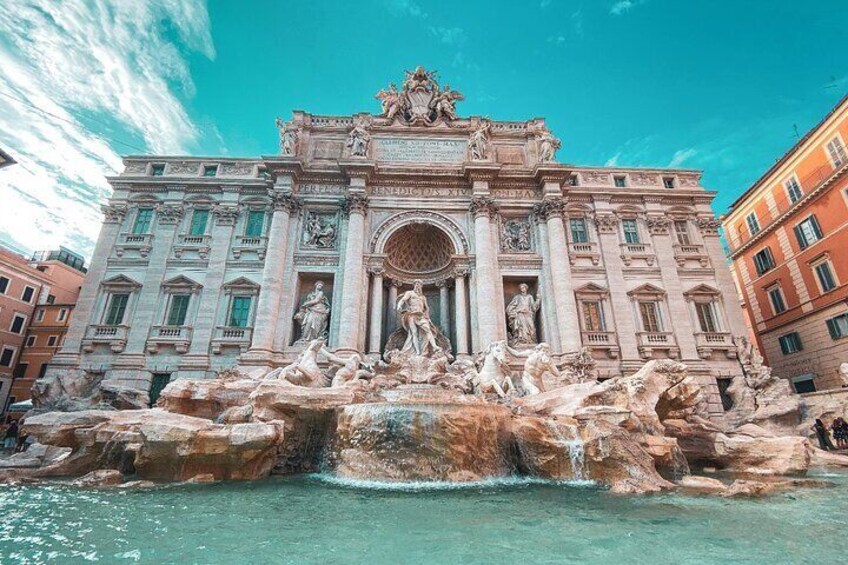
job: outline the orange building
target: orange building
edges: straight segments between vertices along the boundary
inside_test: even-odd
[[[844,386],[838,370],[840,363],[848,361],[848,148],[848,99],[846,95],[828,115],[785,154],[733,204],[723,223],[737,282],[761,352],[776,375],[791,380],[797,393]]]
[[[6,407],[17,401],[29,399],[32,383],[60,345],[85,276],[83,257],[63,248],[57,251],[37,253],[30,261],[9,250],[0,248],[0,419],[7,419]]]

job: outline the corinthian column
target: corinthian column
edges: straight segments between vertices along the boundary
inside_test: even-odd
[[[496,291],[497,287],[495,279],[498,274],[495,266],[496,260],[491,228],[491,220],[497,212],[497,206],[492,198],[484,196],[479,196],[472,199],[470,209],[474,218],[475,234],[476,293],[479,346],[483,349],[491,343],[500,339],[501,333],[499,329],[503,322],[502,314],[498,308],[487,307],[493,303],[498,304],[496,297]]]
[[[456,351],[457,355],[469,353],[468,342],[468,315],[465,282],[465,278],[468,272],[464,269],[457,269],[454,274],[455,304],[455,310],[456,320],[455,324],[456,334]]]
[[[446,279],[437,282],[436,285],[440,291],[440,319],[441,329],[445,336],[449,336],[450,332],[449,313],[449,303],[448,280]]]
[[[382,331],[383,305],[383,268],[376,267],[369,270],[372,276],[371,281],[371,306],[369,348],[369,353],[380,355]]]
[[[570,264],[567,257],[567,243],[563,219],[564,203],[561,198],[554,197],[544,200],[542,208],[547,219],[546,223],[548,236],[548,244],[552,283],[557,323],[560,339],[561,350],[565,352],[578,351],[580,344],[576,304],[571,277]]]
[[[388,289],[388,306],[386,309],[386,332],[389,336],[396,328],[396,322],[397,316],[395,310],[398,298],[398,290],[401,285],[400,281],[390,279]]]
[[[338,349],[354,352],[359,350],[359,333],[362,309],[363,255],[365,219],[367,208],[367,198],[363,195],[356,193],[348,196],[345,202],[345,212],[348,216],[345,252],[344,256],[343,283],[341,299],[339,342]]]
[[[266,356],[272,353],[277,319],[279,318],[283,286],[283,275],[291,214],[298,208],[297,202],[292,196],[291,192],[271,189],[269,195],[273,202],[274,209],[268,237],[268,244],[263,269],[261,287],[256,309],[253,337],[248,356]]]

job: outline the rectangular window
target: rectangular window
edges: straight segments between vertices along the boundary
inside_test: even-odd
[[[845,313],[830,319],[826,320],[827,327],[831,337],[833,340],[843,337],[848,336],[848,313]]]
[[[588,235],[585,218],[575,218],[570,220],[570,226],[572,241],[574,243],[588,243]]]
[[[622,225],[625,241],[626,243],[631,244],[639,244],[640,242],[637,221],[633,219],[622,219]]]
[[[835,168],[841,167],[848,159],[848,155],[846,155],[846,150],[838,136],[826,144],[827,151]]]
[[[25,377],[28,367],[28,363],[19,363],[15,367],[13,374],[13,379],[22,379]],[[13,404],[15,402],[11,398],[9,404]]]
[[[746,217],[746,222],[748,226],[749,232],[751,236],[756,235],[760,230],[760,226],[756,214],[753,212]]]
[[[170,308],[167,319],[167,325],[172,326],[181,326],[185,324],[185,322],[191,295],[176,294],[171,296]]]
[[[141,208],[137,212],[132,232],[134,234],[146,234],[150,232],[150,230],[153,214],[153,208]]]
[[[218,165],[205,165],[203,171],[203,176],[208,177],[213,177],[217,176]]]
[[[39,309],[36,313],[36,320],[37,322],[41,322],[44,320],[45,316],[45,310],[43,309]]]
[[[662,327],[658,304],[652,301],[639,302],[639,307],[642,323],[643,331],[653,333],[662,331]]]
[[[782,290],[779,286],[774,286],[767,290],[768,294],[774,314],[777,315],[782,313],[786,311],[786,307],[783,295]]]
[[[674,177],[663,177],[663,186],[668,189],[671,189],[675,187],[675,182]]]
[[[774,259],[769,247],[766,247],[754,255],[753,258],[757,274],[761,275],[775,267]]]
[[[31,303],[33,299],[35,291],[34,287],[29,286],[25,286],[21,296],[21,300],[26,303]]]
[[[779,342],[782,353],[785,355],[797,352],[803,349],[799,334],[796,331],[780,337]]]
[[[823,237],[823,235],[815,215],[812,215],[794,227],[794,231],[800,248],[803,249],[814,243]]]
[[[4,276],[0,276],[0,294],[6,294],[10,282],[9,278]]]
[[[784,186],[787,192],[790,203],[794,204],[796,202],[801,198],[803,194],[800,186],[796,178],[797,177],[792,176],[784,181]]]
[[[582,308],[584,331],[591,332],[598,332],[605,331],[605,327],[602,306],[600,301],[593,301],[589,302],[582,302]]]
[[[67,314],[67,309],[63,308],[61,310],[60,308],[57,318],[57,322],[61,322],[65,321]]]
[[[46,301],[47,304],[51,304],[51,305],[55,303],[55,296],[51,294],[49,294]]]
[[[7,367],[11,367],[15,352],[15,349],[10,347],[4,347],[0,356],[0,366]]]
[[[40,379],[44,377],[46,373],[46,371],[48,367],[48,363],[43,363],[40,365],[38,378]]]
[[[814,267],[817,276],[823,293],[828,292],[836,287],[836,282],[831,269],[830,263],[827,261],[820,263]]]
[[[696,303],[696,309],[700,327],[702,332],[707,332],[714,333],[720,331],[715,303],[713,302],[706,302],[702,303]]]
[[[691,245],[691,240],[689,234],[688,223],[686,220],[675,220],[673,224],[678,243],[681,245]]]
[[[614,186],[617,187],[626,187],[626,176],[615,176],[613,177],[614,181]]]
[[[52,335],[48,337],[47,346],[52,347],[56,345],[58,338],[59,337],[55,336]]]
[[[19,314],[15,314],[13,318],[12,322],[10,326],[10,332],[17,334],[22,334],[23,332],[26,321],[26,316]]]
[[[566,179],[567,186],[571,186],[575,187],[579,186],[579,180],[577,175],[572,175]]]
[[[151,167],[151,175],[154,176],[163,176],[164,174],[165,169],[165,165],[163,164],[153,164]]]
[[[209,214],[209,210],[203,209],[198,209],[193,212],[189,230],[189,235],[198,236],[204,235],[206,232]]]
[[[153,407],[164,389],[170,381],[171,377],[171,373],[153,373],[149,394],[149,406]]]
[[[31,335],[33,336],[28,336],[26,342],[26,347],[34,347],[37,341],[37,336]]]
[[[251,302],[251,297],[241,296],[235,296],[232,300],[229,322],[228,326],[235,327],[248,327]]]
[[[263,232],[265,215],[264,211],[253,210],[249,212],[245,230],[245,236],[250,237],[261,237]]]
[[[129,298],[129,294],[125,293],[117,293],[110,296],[106,317],[104,321],[106,325],[119,325],[123,322]]]

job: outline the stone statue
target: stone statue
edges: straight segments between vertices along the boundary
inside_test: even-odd
[[[579,351],[565,355],[563,359],[566,373],[565,378],[568,382],[567,384],[581,383],[596,379],[594,372],[595,367],[597,363],[593,357],[591,348],[587,347],[582,347]]]
[[[530,227],[528,222],[519,220],[508,220],[503,225],[501,239],[501,247],[506,251],[517,251],[519,252],[531,250]]]
[[[264,376],[262,380],[284,380],[294,385],[311,388],[327,387],[329,379],[321,370],[318,364],[318,354],[333,355],[325,347],[325,339],[319,338],[311,341],[292,364],[273,370]]]
[[[560,140],[555,137],[547,130],[543,130],[539,138],[539,162],[549,162],[554,161],[556,152],[561,146]]]
[[[490,123],[487,121],[483,121],[480,125],[471,135],[468,142],[468,146],[469,154],[472,160],[477,161],[487,160],[488,156],[488,139],[490,127]]]
[[[401,353],[414,352],[414,354],[428,356],[443,351],[437,344],[436,339],[437,331],[431,321],[428,303],[423,291],[423,282],[416,279],[413,290],[407,291],[399,298],[396,307],[401,327],[407,332],[406,341],[401,349]]]
[[[551,356],[551,348],[549,344],[545,343],[539,343],[534,349],[519,351],[507,346],[507,351],[513,355],[513,356],[526,359],[520,383],[525,395],[534,395],[545,391],[543,377],[545,373],[549,373],[558,379],[561,375]]]
[[[403,115],[403,111],[407,105],[406,95],[398,91],[395,83],[390,83],[388,90],[382,89],[375,95],[375,98],[381,101],[382,112],[381,116],[391,121],[398,115]]]
[[[839,370],[839,374],[841,378],[842,383],[842,387],[848,387],[848,362],[844,362],[840,364]]]
[[[285,123],[278,117],[276,120],[276,126],[278,127],[280,136],[280,145],[282,156],[295,156],[297,148],[298,130],[290,123]]]
[[[534,297],[528,293],[529,288],[527,284],[522,283],[519,287],[520,293],[514,296],[507,307],[506,311],[510,332],[510,346],[534,345],[537,343],[535,317],[541,305],[538,295]]]
[[[450,89],[450,86],[446,84],[443,90],[437,93],[431,103],[436,115],[436,119],[440,117],[447,120],[456,120],[457,116],[455,112],[455,105],[457,101],[464,100],[464,97],[460,92]]]
[[[324,285],[322,281],[315,282],[313,290],[308,294],[293,318],[300,323],[301,329],[301,334],[300,339],[295,343],[299,344],[310,342],[319,338],[326,338],[327,334],[327,327],[331,309],[329,301],[323,291]]]
[[[360,157],[366,157],[370,140],[370,136],[363,121],[359,121],[349,133],[347,145],[350,149],[351,156]]]
[[[355,353],[346,359],[328,352],[324,352],[327,359],[333,363],[340,365],[332,379],[331,387],[335,388],[345,386],[354,386],[365,382],[371,379],[374,375],[370,368],[360,369],[360,365],[364,366],[362,357],[359,353]]]
[[[507,359],[508,346],[505,341],[498,341],[489,344],[484,351],[479,354],[477,359],[480,366],[476,373],[472,375],[475,393],[482,394],[495,392],[501,398],[507,397],[507,392],[515,389],[513,384]]]
[[[312,247],[327,249],[334,247],[336,236],[336,228],[330,221],[322,222],[321,217],[316,214],[310,214],[305,223],[303,237],[305,245]]]

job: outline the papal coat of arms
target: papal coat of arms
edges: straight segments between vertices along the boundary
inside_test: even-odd
[[[420,66],[413,71],[405,71],[406,77],[400,91],[393,82],[385,89],[380,90],[375,96],[382,103],[382,111],[381,116],[391,121],[398,119],[410,125],[432,125],[440,121],[449,121],[456,120],[455,103],[465,98],[460,92],[451,89],[447,83],[442,89],[437,80],[435,71],[428,71]]]

